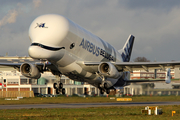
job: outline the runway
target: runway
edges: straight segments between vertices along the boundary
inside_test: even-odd
[[[176,102],[127,102],[111,103],[74,103],[58,104],[27,104],[21,105],[23,104],[19,105],[0,105],[0,109],[23,109],[40,108],[80,108],[97,107],[106,107],[115,106],[113,107],[118,106],[153,106],[170,105],[180,105],[180,101]]]

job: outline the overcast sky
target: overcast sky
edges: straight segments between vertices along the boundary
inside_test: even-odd
[[[180,14],[180,0],[0,0],[0,55],[4,56],[7,52],[9,56],[28,56],[28,49],[30,42],[28,35],[28,30],[31,23],[35,18],[41,15],[51,13],[60,14],[70,19],[99,37],[108,42],[118,50],[122,48],[126,40],[131,33],[136,37],[132,54],[131,61],[137,57],[145,57],[152,61],[169,61],[173,60],[180,61]]]

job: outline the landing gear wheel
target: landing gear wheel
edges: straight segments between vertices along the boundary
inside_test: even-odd
[[[110,93],[110,89],[106,89],[106,93],[109,94]]]
[[[104,83],[104,88],[107,89],[108,87],[107,83]]]
[[[57,83],[54,83],[53,87],[55,88],[53,89],[57,89]]]
[[[59,94],[59,90],[57,88],[56,90],[56,94]]]
[[[104,90],[102,89],[100,89],[100,94],[104,94]]]
[[[63,87],[63,83],[59,83],[59,89],[62,89]]]
[[[62,94],[65,95],[65,88],[62,88]]]

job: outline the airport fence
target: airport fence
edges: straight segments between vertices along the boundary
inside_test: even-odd
[[[34,92],[32,91],[0,91],[0,98],[8,98],[21,97],[34,97]]]

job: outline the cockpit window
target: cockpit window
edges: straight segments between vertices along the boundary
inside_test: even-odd
[[[55,51],[62,49],[65,49],[65,47],[56,48],[47,46],[39,43],[32,43],[31,46],[38,46],[45,49]]]

